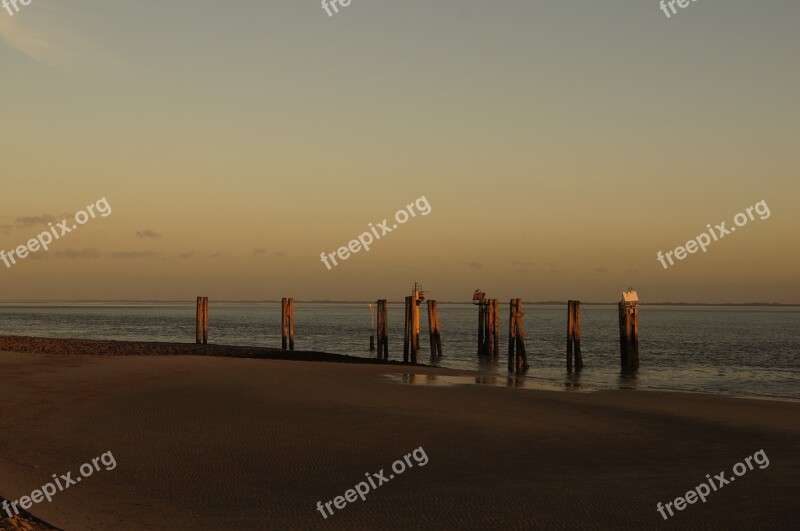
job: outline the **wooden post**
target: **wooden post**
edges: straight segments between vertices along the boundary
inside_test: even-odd
[[[203,297],[203,344],[208,344],[209,320],[209,301],[208,297]]]
[[[526,351],[524,343],[525,334],[523,327],[523,318],[524,314],[523,309],[523,304],[521,299],[517,299],[516,332],[517,360],[517,364],[516,366],[517,372],[527,371],[529,367],[527,360]]]
[[[204,310],[203,297],[199,296],[197,297],[196,320],[196,344],[201,344],[203,337]]]
[[[412,328],[411,349],[411,364],[417,364],[418,353],[420,344],[419,341],[420,330],[419,309],[419,291],[415,290],[412,297],[411,303],[412,319],[411,324]]]
[[[580,326],[580,314],[581,302],[576,300],[577,301],[573,301],[573,313],[574,311],[573,321],[572,338],[574,350],[575,364],[575,369],[579,371],[583,368],[584,364],[583,363],[581,351]]]
[[[406,295],[405,299],[404,336],[403,359],[403,363],[409,363],[409,350],[411,334],[411,305],[412,297]]]
[[[522,300],[518,298],[510,300],[509,329],[509,355],[508,366],[509,372],[523,372],[529,368],[527,360],[524,342],[523,318],[524,314],[522,310]]]
[[[288,339],[287,318],[288,302],[287,298],[282,298],[281,304],[282,304],[281,308],[282,336],[282,341],[281,346],[282,350],[286,350],[288,345]]]
[[[434,306],[433,304],[434,312],[435,336],[437,354],[437,358],[442,358],[443,354],[441,339],[440,322],[438,308],[438,302],[434,300]]]
[[[495,357],[499,357],[499,339],[500,335],[499,330],[500,326],[499,311],[499,303],[498,299],[492,299],[492,329],[494,337],[493,338],[493,346],[492,355]]]
[[[378,359],[388,360],[388,348],[387,319],[388,315],[387,310],[387,300],[377,300],[377,338],[378,342],[377,355]]]
[[[479,302],[478,339],[478,356],[499,356],[499,307],[497,299],[487,299]]]
[[[517,308],[516,303],[518,299],[511,299],[509,305],[510,310],[509,313],[509,330],[508,334],[509,340],[508,369],[509,372],[514,372],[516,364],[516,354],[515,350],[516,336],[515,334],[516,330],[516,320],[515,322]]]
[[[294,330],[294,320],[293,316],[294,300],[293,298],[282,298],[282,349],[287,351],[287,345],[289,350],[294,350],[294,341],[295,337]]]
[[[430,335],[431,357],[434,358],[442,358],[442,353],[439,318],[438,311],[438,304],[436,300],[428,300],[428,318]]]
[[[580,301],[570,300],[568,304],[567,348],[567,370],[571,372],[573,365],[573,356],[574,354],[575,370],[579,370],[583,368],[583,363],[580,348]]]
[[[294,327],[294,299],[289,297],[288,302],[289,336],[289,350],[294,351],[295,334]]]
[[[622,369],[633,369],[638,368],[639,364],[638,340],[638,306],[630,305],[622,301],[619,306],[620,343],[621,365]]]
[[[478,306],[479,307],[478,328],[478,355],[480,356],[484,355],[484,340],[485,318],[486,305],[481,301]]]
[[[377,353],[377,359],[382,359],[382,338],[381,334],[382,328],[382,311],[381,300],[376,301],[377,315],[377,327],[376,331],[378,338],[379,343]],[[372,349],[372,337],[371,335],[371,351]]]
[[[375,350],[375,336],[374,332],[375,326],[373,309],[376,307],[372,304],[369,304],[371,323],[370,330],[369,349],[371,352]]]
[[[492,356],[494,351],[495,343],[494,325],[495,321],[494,306],[495,299],[490,299],[489,304],[487,308],[487,337],[486,350],[485,354],[488,356]]]

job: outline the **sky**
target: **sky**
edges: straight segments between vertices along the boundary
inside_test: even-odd
[[[466,301],[477,287],[498,299],[614,301],[631,285],[644,302],[800,302],[798,211],[800,2],[791,1],[698,0],[667,18],[657,0],[557,1],[353,1],[329,17],[316,0],[236,1],[34,0],[12,15],[0,9],[0,59],[3,87],[0,114],[0,248],[9,253],[63,220],[104,199],[111,214],[95,217],[8,267],[0,261],[0,300],[191,300],[199,294],[218,300],[264,300],[290,296],[300,300],[399,300],[417,280],[438,301]],[[771,215],[760,217],[665,268],[657,257],[687,243],[763,200]],[[343,260],[338,250],[374,226],[422,198],[430,208]],[[320,253],[333,253],[338,265],[326,268]]]

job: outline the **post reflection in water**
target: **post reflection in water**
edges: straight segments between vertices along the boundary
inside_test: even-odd
[[[581,387],[581,371],[567,371],[564,383],[566,388],[571,389],[577,389]]]
[[[631,370],[624,370],[624,369],[620,371],[618,381],[619,389],[629,389],[634,390],[638,388],[638,370],[635,369]]]

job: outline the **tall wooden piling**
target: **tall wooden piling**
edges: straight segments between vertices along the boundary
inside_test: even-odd
[[[473,298],[473,302],[477,302],[479,310],[478,331],[478,356],[499,356],[499,305],[497,299],[485,299],[482,297],[478,300]]]
[[[371,324],[370,327],[369,350],[374,352],[375,348],[375,334],[374,332],[375,328],[374,315],[373,311],[376,306],[372,304],[369,304],[370,314],[370,320]]]
[[[409,363],[409,350],[411,335],[411,311],[412,297],[406,295],[405,299],[404,322],[404,335],[403,358],[403,363]]]
[[[582,370],[583,364],[580,343],[580,301],[570,300],[568,304],[567,344],[567,357],[566,362],[568,371],[572,371],[573,363],[573,354],[574,356],[575,370]]]
[[[420,326],[419,312],[420,296],[420,292],[416,289],[415,289],[411,298],[412,302],[411,311],[412,315],[411,324],[412,329],[411,346],[411,364],[417,364],[418,355],[420,343],[419,344]]]
[[[508,368],[509,372],[521,372],[526,371],[529,367],[524,342],[523,318],[524,314],[523,309],[522,300],[518,298],[510,300],[509,325],[509,349]]]
[[[627,292],[623,292],[623,300],[619,302],[618,308],[619,312],[620,340],[620,344],[621,366],[623,370],[635,369],[639,367],[639,353],[638,349],[639,339],[638,300],[638,296],[633,289],[629,289]]]
[[[196,344],[207,344],[208,340],[208,332],[209,320],[208,313],[209,309],[208,302],[208,297],[197,296],[196,326]]]
[[[377,301],[377,359],[388,360],[388,324],[387,301],[384,299]]]
[[[427,300],[428,310],[428,318],[430,335],[431,355],[432,358],[442,358],[442,352],[439,317],[438,310],[438,304],[436,300]]]
[[[204,320],[203,327],[203,344],[208,344],[209,326],[209,300],[207,296],[203,298],[204,313],[203,322]]]
[[[288,344],[288,349],[293,351],[295,335],[294,330],[294,315],[293,311],[294,307],[294,298],[282,298],[282,349],[287,351],[287,342]]]
[[[485,326],[487,307],[485,303],[481,302],[478,306],[479,310],[478,315],[478,355],[481,356],[485,355],[485,332],[486,326]]]
[[[499,303],[498,299],[492,299],[491,310],[492,312],[491,325],[490,329],[493,337],[492,342],[492,348],[490,349],[494,357],[499,357],[500,318],[499,313]]]

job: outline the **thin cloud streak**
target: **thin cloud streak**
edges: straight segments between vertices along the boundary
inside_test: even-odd
[[[70,70],[88,63],[108,63],[108,57],[103,47],[84,36],[92,31],[88,25],[96,15],[98,4],[107,4],[122,5],[126,0],[72,0],[68,4],[47,0],[37,0],[26,6],[20,6],[20,11],[11,17],[4,9],[0,15],[0,40],[24,55],[30,58],[58,69]]]

